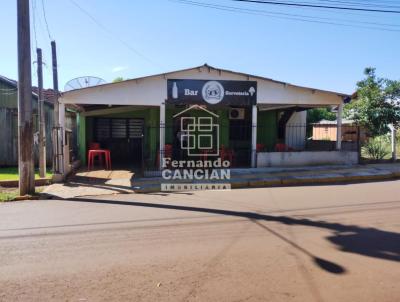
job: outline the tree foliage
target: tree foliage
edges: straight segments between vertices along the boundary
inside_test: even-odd
[[[376,136],[384,134],[389,131],[388,125],[392,124],[398,127],[400,122],[400,81],[396,81],[377,77],[375,72],[375,68],[366,68],[364,72],[366,78],[357,83],[357,99],[345,106],[345,116],[348,118],[353,120],[363,127],[365,127],[372,136]]]
[[[322,120],[332,120],[330,121],[336,120],[336,114],[329,109],[327,108],[312,108],[314,109],[309,109],[307,112],[307,122],[310,123],[316,123]]]
[[[123,77],[117,77],[111,82],[114,83],[120,82],[124,81],[124,78]]]

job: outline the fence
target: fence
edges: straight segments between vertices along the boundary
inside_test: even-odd
[[[208,132],[195,130],[189,131],[183,131],[178,127],[168,126],[164,128],[165,134],[165,144],[164,157],[171,158],[177,160],[189,159],[201,160],[205,158],[217,158],[213,154],[218,153],[218,157],[230,158],[232,167],[250,167],[252,148],[251,144],[252,128],[249,123],[231,123],[227,125],[219,125]],[[333,151],[337,150],[336,140],[338,131],[337,125],[331,125],[327,127],[316,127],[311,124],[290,124],[281,129],[277,126],[271,127],[257,126],[257,152],[288,152],[317,151]],[[159,141],[159,127],[145,127],[143,132],[142,149],[143,147],[142,166],[143,171],[154,171],[159,169],[160,162]],[[360,144],[360,127],[347,125],[340,128],[342,137],[341,150],[358,152]],[[187,147],[182,149],[182,144]]]

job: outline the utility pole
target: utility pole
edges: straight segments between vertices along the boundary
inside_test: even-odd
[[[30,34],[29,0],[17,0],[17,20],[18,42],[18,155],[19,177],[19,193],[21,196],[35,193],[34,174],[33,149],[33,128],[32,105],[31,59]]]
[[[51,40],[52,58],[53,82],[53,87],[55,95],[54,102],[54,121],[53,134],[54,132],[53,139],[53,172],[56,174],[60,174],[62,171],[62,141],[63,137],[62,136],[62,129],[60,128],[59,117],[59,107],[58,96],[59,92],[58,85],[58,72],[57,63],[56,42]]]
[[[39,136],[39,174],[41,178],[46,177],[46,151],[45,116],[44,108],[43,89],[43,83],[42,60],[42,50],[39,48],[37,48],[37,65],[38,87],[38,102]]]

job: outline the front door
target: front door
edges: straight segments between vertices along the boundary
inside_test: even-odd
[[[119,165],[127,167],[138,166],[142,165],[143,150],[143,134],[144,123],[143,119],[123,118],[96,118],[94,125],[94,139],[100,144],[102,148],[109,149],[111,153],[111,158],[114,166]]]

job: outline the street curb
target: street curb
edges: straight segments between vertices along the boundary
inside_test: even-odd
[[[277,187],[282,186],[310,185],[337,184],[342,184],[356,182],[361,182],[387,180],[400,178],[400,172],[391,172],[379,170],[377,169],[374,174],[354,175],[354,173],[345,173],[348,175],[344,175],[339,173],[327,173],[327,175],[302,176],[273,177],[269,178],[239,179],[231,179],[231,189],[244,188]],[[151,193],[160,192],[160,185],[150,184],[139,187],[133,189],[135,193]]]
[[[1,180],[0,183],[0,187],[7,188],[19,187],[19,181],[17,180]],[[40,179],[35,179],[35,186],[42,186],[49,185],[52,183],[52,179],[50,178],[38,178]]]

